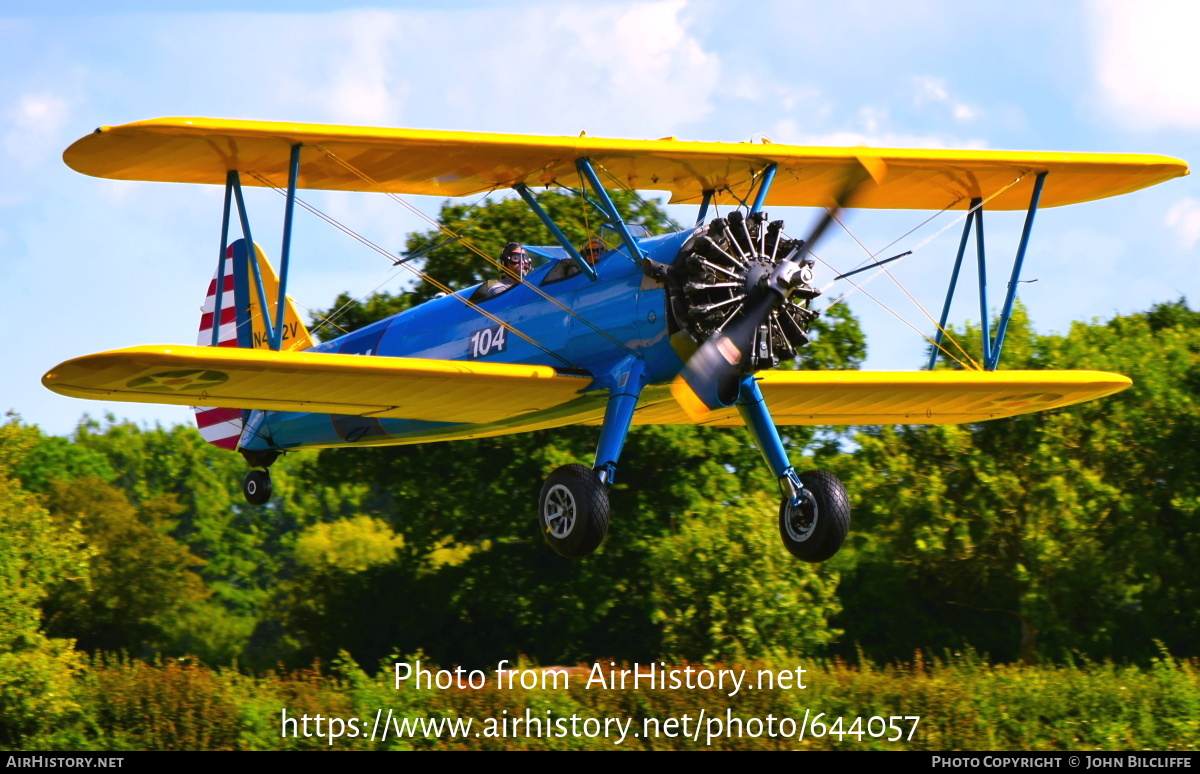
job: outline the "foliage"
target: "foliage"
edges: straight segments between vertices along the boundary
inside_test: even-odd
[[[56,481],[52,484],[45,504],[61,525],[75,524],[94,553],[90,562],[90,585],[85,589],[74,583],[61,584],[46,602],[50,633],[74,638],[82,649],[136,652],[148,657],[170,644],[167,634],[173,620],[209,595],[195,570],[205,563],[169,534],[182,508],[168,494],[150,498],[135,509],[123,492],[95,477],[83,477],[71,482]]]
[[[414,304],[414,295],[405,293],[393,294],[386,291],[379,291],[359,301],[348,292],[342,292],[336,297],[331,308],[327,310],[318,310],[314,312],[315,323],[310,332],[322,340],[326,341],[359,329],[371,323],[397,314],[407,309]]]
[[[0,426],[0,745],[16,745],[23,737],[71,720],[78,712],[72,679],[81,663],[69,640],[49,638],[43,632],[40,606],[52,585],[67,581],[82,585],[87,582],[87,560],[92,551],[82,547],[80,534],[71,526],[59,526],[13,476],[14,468],[30,447],[30,433],[13,421]]]
[[[313,568],[334,569],[352,573],[362,572],[373,566],[389,563],[395,559],[396,553],[405,543],[384,521],[365,516],[358,516],[351,519],[313,525],[302,532],[298,538],[295,549],[296,558],[300,565]]]
[[[205,442],[193,426],[143,428],[108,417],[103,423],[85,417],[71,442],[81,453],[102,460],[114,473],[109,482],[120,489],[135,510],[158,507],[153,504],[172,502],[171,527],[158,530],[190,550],[210,598],[194,602],[170,616],[160,617],[154,640],[142,640],[127,633],[127,645],[133,653],[162,648],[165,652],[195,654],[210,663],[228,663],[239,657],[268,666],[275,661],[271,637],[257,635],[263,608],[282,579],[294,571],[293,544],[297,533],[308,525],[353,515],[362,487],[342,482],[301,484],[317,455],[310,453],[288,454],[271,468],[279,494],[267,506],[246,505],[239,489],[246,465],[239,457]],[[61,481],[76,481],[69,470],[59,471]],[[36,448],[59,439],[39,439]],[[102,606],[90,610],[97,614],[106,608]]]
[[[89,476],[108,482],[114,481],[118,476],[109,461],[103,454],[66,438],[45,435],[36,427],[20,425],[18,417],[9,423],[11,433],[24,439],[23,450],[18,459],[14,462],[11,474],[20,481],[23,489],[28,492],[43,493],[49,491],[53,482],[66,481]]]
[[[606,675],[635,665],[601,658],[559,674],[560,683],[536,688],[498,687],[494,664],[485,671],[485,687],[441,689],[394,683],[392,662],[403,660],[434,672],[439,666],[423,657],[390,657],[373,679],[350,660],[339,657],[332,674],[309,669],[251,677],[232,670],[212,670],[185,660],[152,663],[118,659],[94,659],[78,690],[82,715],[19,738],[18,749],[97,750],[154,750],[585,749],[969,750],[1120,751],[1133,750],[1184,751],[1194,749],[1200,711],[1200,663],[1161,655],[1147,668],[1084,661],[1057,667],[994,665],[968,651],[931,659],[919,652],[907,661],[885,666],[864,662],[857,665],[784,656],[722,663],[659,659],[654,666],[679,670],[730,669],[744,674],[743,688],[660,688],[588,684],[597,667]],[[632,723],[620,744],[615,727],[599,733],[605,718]],[[381,725],[394,718],[388,737],[369,738],[378,711]],[[330,718],[342,720],[342,737],[329,739]],[[527,717],[564,724],[513,727]],[[704,711],[697,736],[681,732],[684,716],[695,730]],[[471,728],[455,735],[450,724],[470,720]],[[523,661],[505,668],[537,669],[534,663]],[[506,734],[487,734],[506,720]],[[350,737],[349,719],[357,720],[357,736]],[[599,719],[589,735],[580,724]],[[321,715],[323,736],[316,736],[316,716]],[[394,731],[402,723],[414,730],[399,735]],[[774,736],[767,732],[766,718],[773,718]],[[785,687],[778,681],[784,673],[793,680]],[[896,715],[899,734],[887,725]],[[796,732],[808,717],[804,737]],[[308,737],[298,721],[306,716]]]
[[[662,654],[709,660],[740,660],[774,653],[814,653],[841,634],[827,623],[840,608],[834,594],[838,576],[821,568],[795,561],[780,544],[777,531],[762,528],[772,520],[764,518],[779,506],[776,500],[761,496],[722,506],[707,504],[686,515],[678,531],[657,540],[648,564],[653,577],[653,618],[663,623]]]
[[[1103,324],[1076,324],[1067,336],[1034,336],[1021,314],[1010,327],[1005,359],[1016,368],[1098,369],[1128,373],[1135,386],[1116,396],[1055,411],[962,427],[875,428],[857,437],[858,453],[829,461],[853,484],[856,530],[844,566],[842,627],[876,657],[892,657],[916,646],[973,644],[1002,659],[1058,657],[1077,650],[1095,657],[1116,656],[1146,660],[1156,652],[1155,637],[1175,649],[1192,650],[1200,627],[1195,568],[1200,561],[1197,396],[1200,381],[1200,315],[1181,302]]]
[[[866,339],[859,323],[847,306],[837,305],[828,310],[813,322],[810,329],[811,343],[799,351],[795,363],[796,368],[804,370],[859,369],[866,356]]]
[[[152,663],[137,660],[94,658],[85,681],[90,700],[89,712],[93,728],[101,730],[100,738],[95,741],[97,749],[177,750],[230,750],[239,749],[242,717],[228,677],[185,659],[173,659]]]

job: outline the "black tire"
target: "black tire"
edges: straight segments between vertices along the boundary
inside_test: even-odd
[[[607,532],[610,514],[607,491],[593,470],[581,464],[571,464],[559,468],[552,472],[543,485],[539,499],[539,526],[545,540],[554,551],[563,557],[578,558],[589,555],[599,547]]]
[[[780,535],[787,550],[795,557],[803,561],[817,563],[828,560],[836,554],[843,544],[848,533],[850,524],[850,505],[844,487],[834,475],[826,471],[814,470],[799,475],[808,499],[795,509],[791,507],[789,496],[782,499],[780,510]]]
[[[243,494],[247,502],[253,505],[265,505],[270,499],[273,492],[273,485],[268,471],[262,470],[250,470],[245,477],[243,484]]]

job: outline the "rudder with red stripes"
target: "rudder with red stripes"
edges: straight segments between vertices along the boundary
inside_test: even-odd
[[[238,240],[229,246],[209,285],[201,312],[201,318],[197,341],[197,346],[212,346],[271,349],[261,299],[265,299],[268,312],[266,318],[272,326],[276,319],[276,302],[278,291],[278,281],[273,269],[258,246],[254,250],[258,270],[249,262],[245,240]],[[233,408],[195,407],[197,425],[205,440],[219,447],[231,450],[238,448],[244,425],[245,411]],[[313,343],[291,299],[286,297],[281,349],[296,350],[311,347]]]

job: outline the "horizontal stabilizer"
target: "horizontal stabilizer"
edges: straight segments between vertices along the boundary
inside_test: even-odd
[[[43,384],[56,393],[79,398],[207,407],[221,407],[388,417],[455,423],[491,423],[556,406],[576,398],[591,382],[590,378],[560,374],[553,367],[456,361],[174,345],[151,345],[89,355],[62,363],[43,377]]]
[[[1122,375],[1095,371],[972,371],[942,370],[913,372],[820,371],[767,371],[758,375],[760,388],[776,425],[856,425],[969,423],[1043,411],[1108,396],[1132,385],[1131,379]],[[741,426],[743,422],[736,408],[717,409],[695,423],[664,386],[647,387],[634,418],[634,424],[699,424],[721,426]]]

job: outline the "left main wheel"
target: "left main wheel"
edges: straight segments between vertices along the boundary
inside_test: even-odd
[[[592,469],[580,464],[571,464],[556,469],[546,480],[539,497],[539,525],[544,538],[553,550],[564,557],[577,558],[587,556],[598,548],[607,532],[609,521],[609,503],[606,489]]]
[[[803,561],[817,563],[825,561],[835,555],[841,547],[849,531],[850,519],[850,507],[848,497],[842,484],[834,475],[826,471],[816,470],[799,474],[804,487],[802,501],[793,508],[790,498],[785,496],[781,503],[779,519],[781,538],[788,551],[795,557]]]
[[[254,505],[264,505],[269,501],[272,495],[273,488],[269,472],[264,470],[250,470],[245,477],[243,484],[243,493],[247,502]]]

